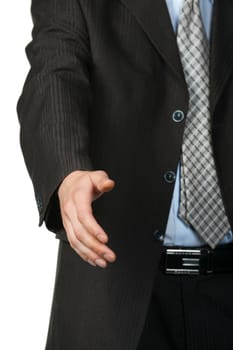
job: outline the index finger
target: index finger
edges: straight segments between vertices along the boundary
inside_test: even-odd
[[[108,242],[108,237],[106,232],[104,230],[99,224],[95,218],[93,214],[92,205],[92,197],[88,190],[86,190],[82,188],[78,191],[76,191],[75,201],[75,205],[77,210],[77,215],[78,219],[84,228],[91,234],[96,237],[100,241],[104,243]]]

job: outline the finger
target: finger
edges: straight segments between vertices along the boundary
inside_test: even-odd
[[[94,237],[87,232],[83,227],[79,221],[77,221],[74,229],[74,227],[73,227],[75,234],[79,241],[96,254],[100,257],[105,259],[110,262],[114,262],[116,258],[115,253],[105,244],[101,243]]]
[[[106,260],[103,259],[96,255],[88,248],[84,245],[78,240],[77,239],[76,248],[76,249],[80,256],[84,256],[84,259],[92,265],[95,266],[97,265],[103,268],[107,267],[107,263]]]
[[[104,230],[98,223],[93,215],[92,204],[92,198],[90,194],[85,188],[76,191],[73,201],[74,199],[75,209],[76,207],[75,215],[81,223],[86,230],[100,241],[104,243],[108,242],[108,236],[106,232]],[[71,214],[73,219],[74,217],[74,212]]]
[[[103,268],[107,266],[107,264],[105,260],[101,258],[96,254],[86,247],[77,239],[75,234],[73,230],[72,223],[67,220],[65,220],[64,224],[65,230],[66,228],[68,238],[70,245],[75,252],[85,261],[92,265],[92,266],[96,266],[97,265]]]
[[[71,207],[73,208],[69,211],[69,219],[72,225],[73,230],[76,237],[79,241],[96,254],[102,258],[104,258],[109,261],[112,262],[114,261],[116,257],[114,252],[108,247],[104,244],[100,242],[99,241],[96,237],[89,233],[78,219],[75,207]]]
[[[99,224],[93,215],[92,208],[89,209],[89,211],[85,210],[85,208],[79,209],[81,208],[77,208],[77,210],[76,215],[78,220],[85,229],[88,232],[99,241],[102,243],[107,243],[108,241],[108,236],[106,232],[104,230]]]
[[[80,221],[83,221],[83,225],[89,233],[90,232],[94,236],[101,242],[105,243],[108,241],[108,237],[106,233],[103,229],[97,222],[92,214],[92,202],[91,191],[85,188],[88,187],[83,186],[74,192],[72,199],[71,199],[65,203],[62,203],[61,208],[62,213],[67,219],[71,219],[76,217],[78,212]]]

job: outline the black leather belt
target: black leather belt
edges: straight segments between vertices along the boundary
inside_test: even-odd
[[[207,274],[225,272],[229,272],[233,271],[233,244],[221,245],[214,249],[212,249],[207,246],[198,248],[194,247],[172,247],[164,246],[161,258],[160,265],[163,271],[167,274],[186,274],[190,275],[203,274]]]

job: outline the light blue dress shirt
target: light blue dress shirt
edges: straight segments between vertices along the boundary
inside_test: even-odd
[[[169,216],[166,229],[164,241],[164,245],[191,246],[200,246],[205,244],[204,240],[178,217],[179,200],[180,182],[180,164],[178,164],[176,179],[173,196],[170,209]],[[203,22],[207,37],[210,38],[210,33],[212,13],[212,9],[214,0],[200,0],[200,4],[202,17]],[[175,32],[177,31],[177,27],[179,18],[179,15],[183,5],[183,0],[166,0],[167,5],[173,27]],[[230,230],[224,237],[219,244],[221,244],[233,242],[233,235]]]

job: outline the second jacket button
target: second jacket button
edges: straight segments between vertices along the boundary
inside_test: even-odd
[[[164,178],[167,183],[173,183],[175,181],[176,177],[176,175],[174,171],[167,171],[166,173],[165,171]]]

